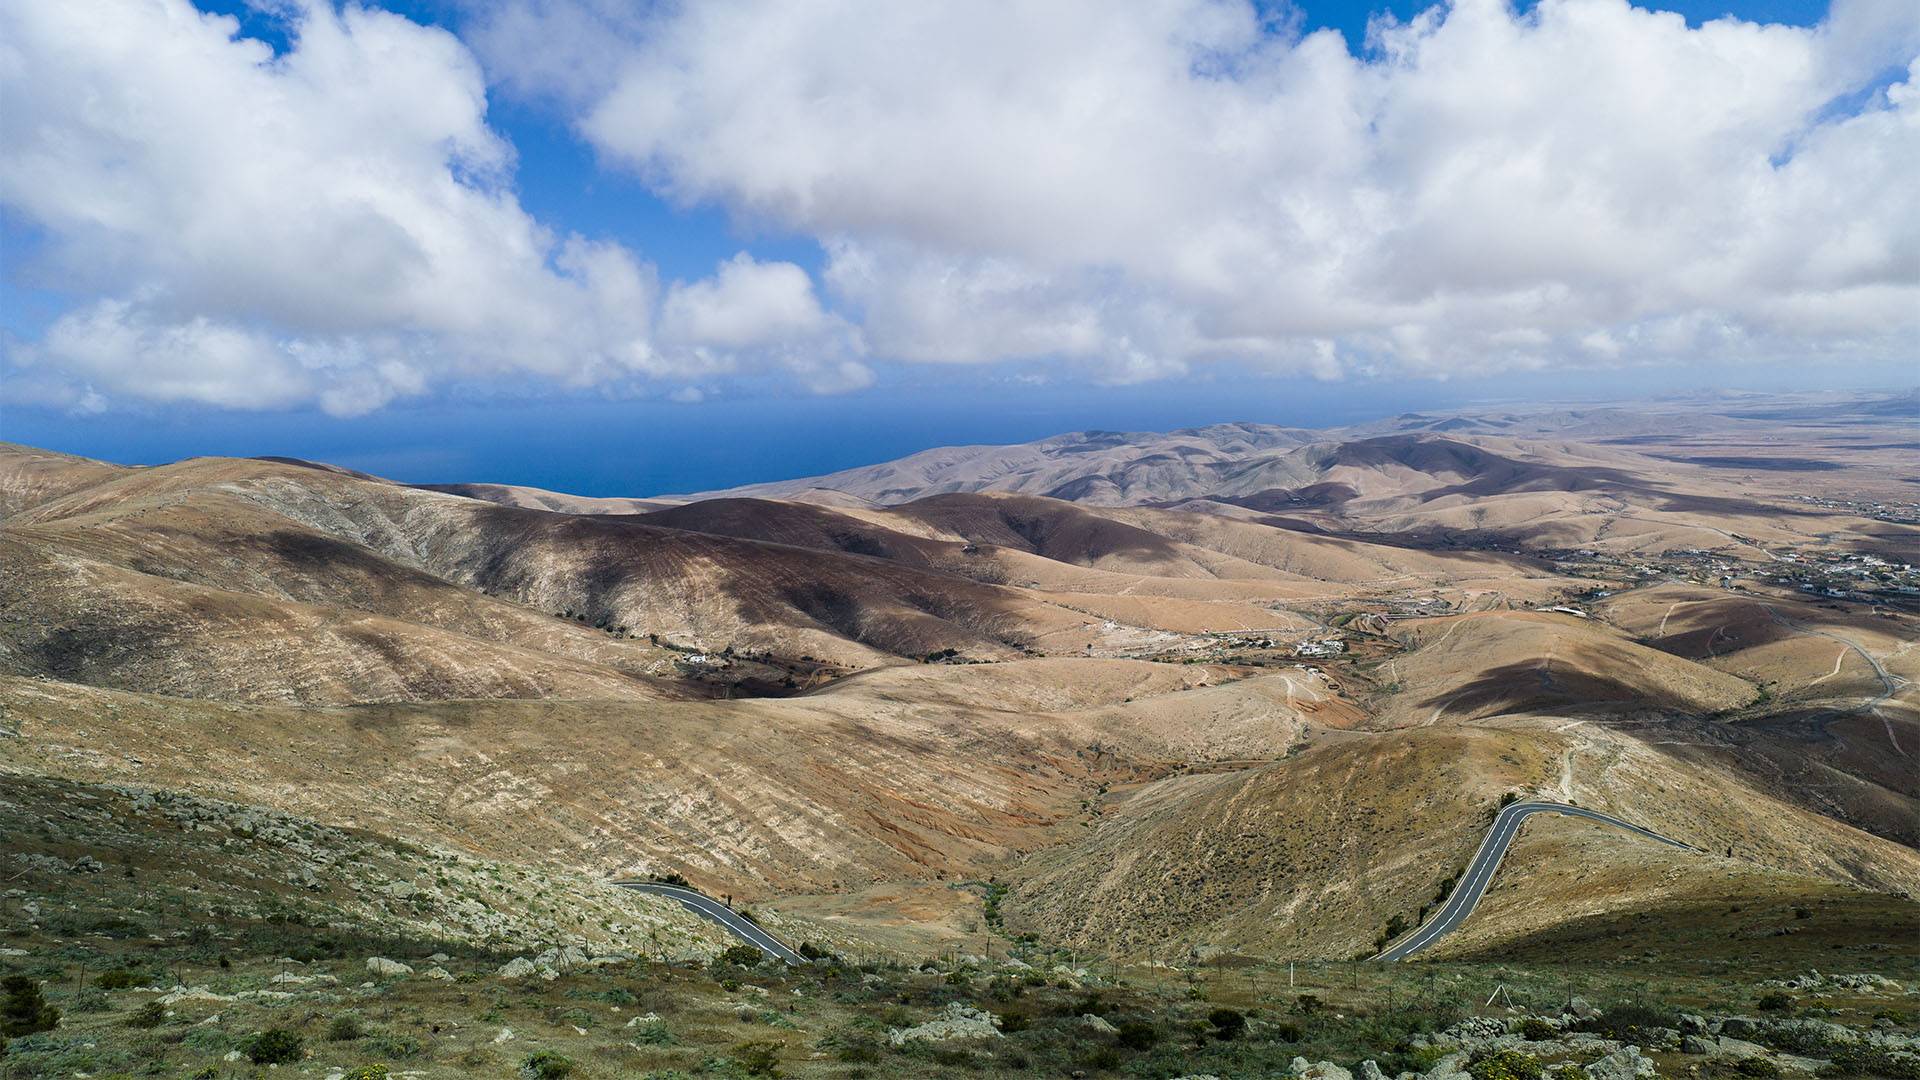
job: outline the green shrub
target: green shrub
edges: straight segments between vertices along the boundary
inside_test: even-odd
[[[1538,1058],[1510,1050],[1503,1050],[1475,1057],[1468,1065],[1466,1071],[1473,1080],[1540,1080],[1543,1069]]]
[[[421,1041],[413,1036],[388,1034],[373,1036],[368,1044],[369,1049],[380,1056],[397,1060],[411,1059],[424,1053],[424,1047]]]
[[[71,1006],[75,1011],[85,1013],[95,1013],[108,1011],[111,1007],[111,1003],[107,995],[93,988],[89,987],[77,995],[73,1001]]]
[[[355,1013],[347,1012],[333,1017],[328,1026],[326,1036],[329,1041],[340,1042],[353,1041],[363,1038],[367,1033],[362,1018]]]
[[[1302,994],[1297,998],[1296,1010],[1300,1015],[1307,1016],[1313,1015],[1319,1011],[1322,1004],[1316,994]]]
[[[1519,1031],[1522,1036],[1529,1041],[1543,1041],[1552,1040],[1557,1036],[1557,1032],[1552,1025],[1538,1017],[1529,1016],[1523,1019],[1520,1024]]]
[[[821,1037],[816,1045],[819,1050],[832,1053],[843,1063],[866,1064],[877,1063],[880,1059],[881,1042],[877,1034],[850,1026],[833,1029]]]
[[[750,945],[741,944],[732,946],[723,951],[717,958],[718,962],[748,967],[758,965],[764,958],[764,954],[757,948]]]
[[[303,1051],[303,1038],[295,1033],[279,1028],[270,1028],[259,1033],[252,1039],[245,1052],[248,1058],[256,1064],[281,1064],[299,1060]]]
[[[150,977],[125,969],[114,969],[102,973],[93,979],[92,984],[95,988],[102,990],[116,990],[150,985]]]
[[[1872,1018],[1876,1020],[1886,1020],[1896,1024],[1903,1025],[1907,1023],[1907,1016],[1902,1012],[1895,1009],[1888,1008],[1877,1011]]]
[[[1291,1043],[1297,1043],[1305,1036],[1302,1028],[1297,1025],[1289,1023],[1283,1023],[1275,1026],[1273,1030],[1273,1038],[1277,1041]]]
[[[23,975],[10,975],[0,980],[0,1037],[11,1039],[51,1030],[59,1024],[60,1011],[46,1003],[39,983]]]
[[[1144,1051],[1152,1048],[1160,1039],[1160,1032],[1150,1024],[1139,1022],[1128,1022],[1119,1025],[1116,1035],[1116,1042],[1121,1046],[1138,1051]]]
[[[672,1046],[676,1044],[676,1039],[670,1027],[661,1021],[644,1025],[635,1029],[633,1035],[633,1041],[642,1045],[659,1046]]]
[[[1773,1078],[1782,1075],[1778,1065],[1767,1057],[1751,1056],[1740,1059],[1732,1064],[1731,1069],[1741,1076],[1757,1078]]]
[[[1238,1038],[1244,1031],[1247,1025],[1246,1016],[1235,1009],[1220,1008],[1211,1011],[1207,1017],[1207,1022],[1213,1029],[1214,1037],[1225,1042]]]
[[[1078,1017],[1079,1016],[1091,1015],[1103,1017],[1113,1011],[1114,1006],[1106,1002],[1097,994],[1087,994],[1066,1008],[1062,1015]]]
[[[519,1068],[520,1075],[531,1080],[562,1080],[573,1072],[575,1065],[570,1058],[551,1050],[542,1050],[532,1054],[523,1060]]]
[[[1575,1030],[1595,1034],[1619,1041],[1645,1046],[1651,1042],[1654,1028],[1676,1028],[1680,1022],[1678,1009],[1665,1005],[1636,1002],[1620,1002],[1609,1005],[1597,1016],[1577,1022],[1574,1026]]]
[[[728,1056],[749,1076],[779,1077],[784,1075],[778,1067],[779,1061],[778,1054],[779,1044],[768,1041],[757,1041],[738,1044],[732,1048]]]
[[[1756,1000],[1756,1007],[1763,1011],[1783,1011],[1791,1008],[1793,1001],[1791,995],[1781,991],[1769,991],[1759,996]]]
[[[369,1064],[356,1067],[344,1073],[342,1080],[389,1080],[390,1072],[387,1066],[383,1064]]]
[[[148,1000],[127,1016],[124,1022],[127,1026],[148,1030],[159,1027],[167,1019],[167,1011],[158,1000]]]

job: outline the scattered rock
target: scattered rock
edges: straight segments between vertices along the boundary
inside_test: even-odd
[[[1083,1024],[1092,1030],[1103,1033],[1112,1033],[1117,1030],[1114,1026],[1098,1015],[1090,1014],[1084,1014],[1080,1019]]]
[[[576,946],[568,945],[560,947],[547,949],[534,958],[534,964],[562,973],[579,969],[589,966],[589,957]]]
[[[220,1002],[230,1002],[236,999],[231,996],[217,995],[204,985],[189,987],[177,985],[156,1000],[163,1006],[170,1005],[186,1000],[204,1000]]]
[[[442,967],[437,965],[430,968],[424,973],[428,978],[438,980],[450,980],[454,977]]]
[[[499,976],[505,978],[518,978],[534,974],[536,970],[535,965],[525,957],[517,957],[504,964],[498,971]]]
[[[1652,1060],[1643,1056],[1637,1047],[1627,1046],[1588,1065],[1587,1071],[1591,1080],[1639,1080],[1658,1076],[1657,1068]]]
[[[971,1008],[961,1002],[951,1002],[938,1018],[910,1029],[891,1029],[888,1034],[889,1044],[900,1047],[910,1040],[921,1040],[931,1042],[981,1038],[999,1038],[1000,1018],[988,1012]]]
[[[491,1041],[495,1044],[502,1044],[513,1040],[516,1037],[510,1028],[503,1026],[497,1035]]]
[[[1387,1080],[1383,1072],[1375,1061],[1370,1058],[1359,1063],[1358,1070],[1360,1080]]]
[[[1752,1042],[1730,1037],[1723,1036],[1717,1042],[1718,1050],[1722,1053],[1738,1058],[1763,1057],[1768,1052],[1761,1046]]]
[[[1596,1015],[1596,1011],[1591,1004],[1581,997],[1573,997],[1569,1003],[1567,1011],[1573,1016],[1579,1019],[1590,1019]]]
[[[378,976],[385,977],[394,977],[413,974],[414,970],[409,965],[383,957],[372,957],[367,959],[366,966],[369,971]]]
[[[1681,1053],[1693,1055],[1711,1055],[1718,1052],[1718,1041],[1709,1036],[1689,1034],[1684,1036],[1681,1041]]]
[[[1722,1019],[1717,1026],[1717,1033],[1726,1036],[1750,1036],[1759,1034],[1765,1025],[1765,1021],[1747,1017],[1735,1016]]]
[[[1353,1075],[1350,1071],[1330,1061],[1309,1062],[1303,1057],[1296,1057],[1291,1064],[1291,1071],[1293,1076],[1302,1080],[1354,1080]]]

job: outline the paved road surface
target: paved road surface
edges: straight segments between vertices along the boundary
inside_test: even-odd
[[[617,887],[664,896],[675,900],[692,913],[719,925],[744,942],[769,955],[791,964],[806,963],[805,958],[754,923],[743,918],[720,902],[693,890],[671,885],[635,882],[613,882]]]
[[[1400,942],[1377,955],[1374,959],[1394,961],[1401,960],[1426,947],[1465,920],[1477,904],[1489,885],[1522,821],[1533,814],[1548,812],[1581,817],[1613,825],[1685,850],[1697,850],[1646,829],[1595,811],[1556,803],[1538,802],[1520,802],[1508,806],[1499,813],[1476,854],[1443,907],[1434,917]]]

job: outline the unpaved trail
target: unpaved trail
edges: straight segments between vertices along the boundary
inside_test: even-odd
[[[1889,673],[1869,651],[1853,641],[1828,632],[1805,628],[1786,618],[1770,605],[1762,604],[1776,623],[1800,633],[1824,638],[1837,642],[1861,656],[1869,665],[1882,684],[1883,693],[1849,711],[1854,714],[1870,713],[1881,720],[1889,743],[1896,753],[1904,757],[1913,758],[1899,744],[1890,720],[1880,711],[1879,706],[1897,693],[1905,685],[1905,681]]]

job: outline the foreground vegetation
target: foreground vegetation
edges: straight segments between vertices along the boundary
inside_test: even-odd
[[[1920,1005],[1904,987],[1920,976],[1909,926],[1854,927],[1847,942],[1790,934],[1758,965],[1743,938],[1726,959],[1646,960],[1632,964],[1259,962],[1218,952],[1180,967],[1093,964],[1026,934],[1004,940],[1012,956],[903,959],[808,943],[809,964],[791,967],[712,939],[668,905],[553,872],[484,862],[214,800],[13,775],[0,793],[0,1078],[309,1076],[317,1080],[474,1076],[562,1078],[1031,1076],[1036,1077],[1310,1077],[1314,1080],[1420,1076],[1433,1080],[1631,1080],[1651,1070],[1716,1080],[1815,1073],[1920,1080],[1920,1061],[1906,1049]],[[1824,966],[1897,979],[1802,977],[1815,946]],[[1005,890],[988,890],[983,917],[1005,937],[996,915]]]

